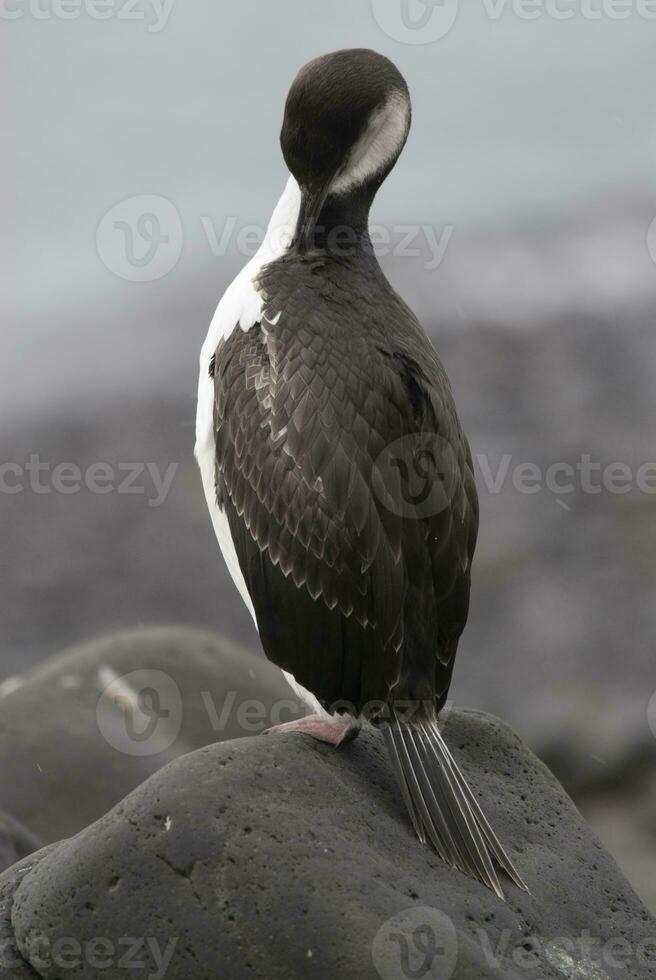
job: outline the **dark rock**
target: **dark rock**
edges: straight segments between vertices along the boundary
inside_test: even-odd
[[[16,947],[11,917],[13,896],[22,879],[55,845],[51,845],[32,855],[14,865],[0,877],[0,977],[9,977],[13,980],[34,980],[35,974],[33,969],[25,961]]]
[[[0,970],[0,980],[26,977],[125,977],[129,955],[139,976],[184,980],[311,978],[486,980],[493,978],[556,980],[597,980],[656,977],[656,925],[552,775],[501,721],[474,712],[451,712],[444,734],[531,891],[529,896],[505,880],[506,903],[479,884],[446,867],[414,838],[377,732],[368,731],[338,751],[299,735],[261,737],[208,746],[165,767],[108,814],[74,838],[44,851],[0,880],[11,925],[5,941],[14,943],[34,974]]]
[[[229,640],[202,630],[183,627],[153,627],[118,633],[72,649],[0,688],[0,806],[47,843],[72,835],[103,814],[155,771],[176,757],[210,743],[259,732],[280,717],[283,721],[303,713],[280,671],[265,660]]]
[[[41,847],[42,843],[28,830],[17,821],[4,812],[0,811],[0,871],[4,870]]]

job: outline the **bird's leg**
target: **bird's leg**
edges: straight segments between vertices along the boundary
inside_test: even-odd
[[[349,714],[340,714],[326,715],[313,714],[302,718],[274,726],[266,730],[263,734],[280,734],[295,732],[307,734],[318,740],[337,746],[354,739],[360,731],[361,725],[359,721]]]

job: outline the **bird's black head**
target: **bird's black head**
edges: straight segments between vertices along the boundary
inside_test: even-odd
[[[300,186],[302,199],[295,244],[300,251],[307,250],[314,235],[314,230],[324,207],[334,209],[346,200],[358,203],[355,210],[367,212],[377,190],[394,165],[405,143],[410,125],[411,109],[408,88],[400,72],[386,57],[368,49],[346,49],[322,56],[311,61],[302,68],[294,79],[287,98],[281,135],[281,146],[286,164]]]

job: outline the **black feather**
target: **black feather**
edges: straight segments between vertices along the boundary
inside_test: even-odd
[[[416,724],[398,719],[392,710],[392,721],[382,727],[386,745],[407,808],[419,839],[425,843],[427,838],[445,863],[475,878],[495,892],[501,899],[504,895],[493,862],[521,889],[527,890],[526,886],[494,833],[436,726],[426,722]]]
[[[321,289],[318,293],[311,264],[290,253],[261,270],[258,285],[275,322],[235,331],[217,348],[215,386],[216,486],[227,509],[237,554],[252,600],[265,652],[326,704],[352,699],[355,711],[366,710],[367,701],[387,701],[389,696],[427,700],[439,708],[446,696],[458,639],[467,617],[470,563],[478,520],[470,453],[458,421],[445,371],[417,320],[388,285],[373,256],[359,252],[345,258],[326,255],[321,265]],[[452,498],[440,509],[408,517],[402,507],[414,488],[393,468],[395,446],[413,446],[408,465],[421,453],[424,479],[434,481],[433,470],[446,470]],[[438,460],[426,454],[422,445],[434,433],[449,450]]]

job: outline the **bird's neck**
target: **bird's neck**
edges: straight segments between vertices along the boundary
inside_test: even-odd
[[[311,232],[312,252],[330,253],[338,257],[372,255],[372,246],[368,229],[369,212],[377,187],[367,186],[346,193],[329,195]],[[301,211],[301,192],[295,179],[290,176],[284,192],[273,212],[259,256],[260,264],[280,255],[293,239]]]
[[[371,249],[368,226],[371,196],[360,191],[345,194],[329,195],[315,224],[311,238],[314,251],[320,251],[343,257]]]

